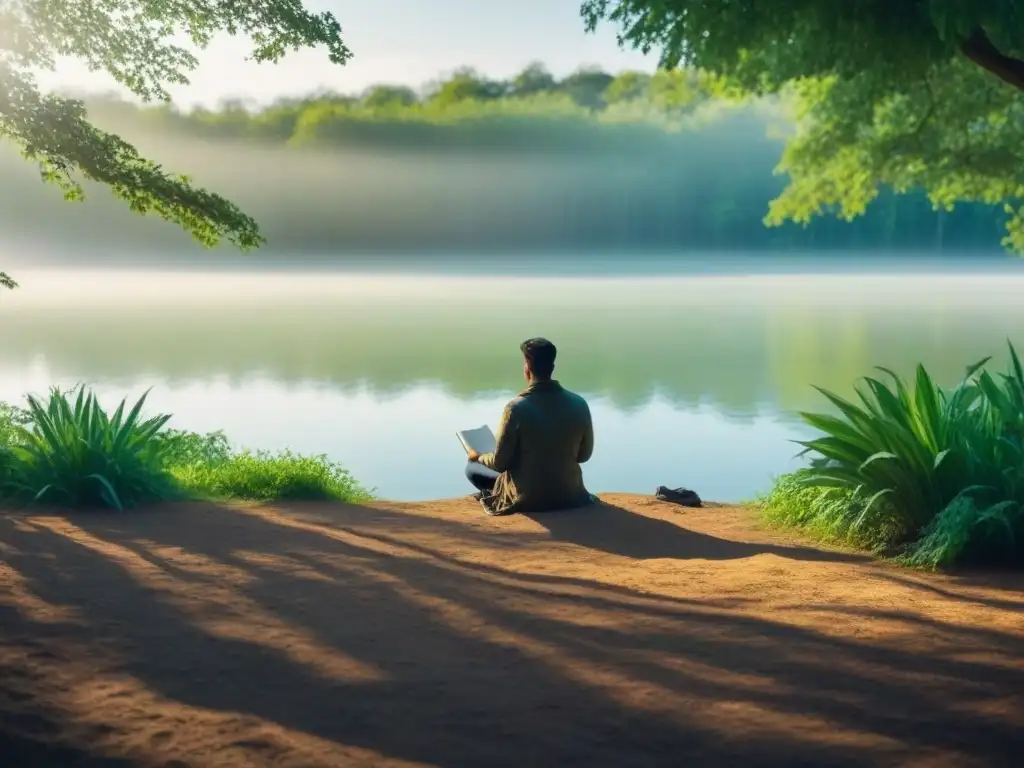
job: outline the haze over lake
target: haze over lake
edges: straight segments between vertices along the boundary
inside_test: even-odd
[[[883,271],[844,271],[828,258],[783,272],[774,258],[771,274],[712,274],[655,266],[624,253],[606,275],[573,268],[568,260],[512,275],[486,274],[463,263],[442,273],[410,270],[400,263],[330,273],[16,271],[23,288],[0,298],[0,400],[18,402],[24,392],[83,382],[93,385],[107,403],[152,388],[151,409],[174,413],[172,426],[202,431],[223,429],[237,445],[329,454],[386,498],[421,499],[467,493],[455,429],[496,423],[502,404],[522,387],[519,341],[544,334],[560,347],[556,378],[591,399],[598,449],[584,471],[591,489],[649,492],[658,484],[687,485],[708,498],[740,501],[767,487],[771,476],[796,467],[794,440],[806,434],[794,412],[825,407],[812,383],[847,394],[856,378],[883,364],[905,373],[922,361],[946,383],[955,383],[966,365],[990,353],[1001,366],[1007,337],[1022,342],[1024,271],[1013,259],[987,264],[946,262],[940,269],[891,264]]]

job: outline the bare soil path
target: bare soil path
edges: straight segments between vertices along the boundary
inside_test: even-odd
[[[873,562],[865,557],[810,548],[756,528],[748,510],[726,507],[687,511],[635,496],[610,494],[600,507],[543,516],[486,518],[469,499],[409,504],[264,506],[184,504],[121,515],[0,514],[0,764],[13,768],[161,766],[167,768],[430,766],[457,768],[552,766],[1024,766],[1024,574],[929,576]]]

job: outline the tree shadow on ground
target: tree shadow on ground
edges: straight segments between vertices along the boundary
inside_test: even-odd
[[[553,540],[607,553],[640,560],[655,559],[691,559],[726,560],[747,558],[759,554],[772,554],[790,559],[835,562],[865,562],[870,559],[865,556],[798,546],[788,546],[733,541],[690,530],[662,519],[639,514],[607,502],[600,502],[588,506],[572,509],[524,515],[547,530]]]
[[[51,766],[63,768],[133,768],[136,764],[125,758],[105,757],[92,754],[86,749],[56,745],[30,736],[21,735],[20,730],[35,730],[32,726],[27,726],[23,723],[12,723],[5,717],[0,717],[0,753],[3,757],[3,764],[12,768],[31,768]]]
[[[95,680],[126,675],[157,695],[185,741],[211,739],[212,728],[197,712],[220,714],[215,734],[256,766],[282,754],[303,765],[338,765],[336,754],[304,752],[306,741],[448,768],[471,766],[884,765],[931,757],[996,766],[1016,765],[1024,740],[1019,717],[1024,707],[1024,642],[1008,634],[974,638],[974,661],[950,656],[943,645],[874,644],[779,620],[769,611],[738,610],[714,600],[670,600],[592,581],[518,573],[500,564],[466,563],[431,546],[384,536],[359,508],[336,507],[330,526],[248,510],[181,507],[147,515],[81,517],[71,524],[0,518],[5,562],[27,596],[0,605],[6,637],[0,658],[0,686],[34,697],[32,705],[80,718],[58,690],[62,667],[90,658]],[[554,538],[607,552],[631,529],[617,517],[630,512],[606,510],[598,540],[579,530],[592,521],[566,517]],[[55,725],[51,743],[111,754],[110,736],[89,740],[73,722]],[[683,538],[664,550],[651,543],[626,557],[699,558],[698,539]],[[42,677],[25,676],[23,649],[43,645],[53,655]],[[702,543],[733,559],[766,551],[765,545]],[[147,729],[168,727],[128,717],[116,725],[145,747]],[[288,740],[248,737],[254,718],[288,729]],[[80,621],[56,621],[30,609],[30,601],[75,612]],[[937,623],[933,630],[952,642],[961,628]],[[1011,702],[1006,716],[995,716],[990,704]],[[31,766],[69,765],[41,758]],[[345,765],[371,765],[349,755]]]
[[[918,576],[889,572],[880,572],[877,577],[938,597],[954,599],[998,609],[1018,610],[1024,612],[1024,573],[1000,571],[990,574],[971,573],[967,574],[956,574],[944,585],[929,582]],[[982,597],[962,589],[979,585],[989,590],[996,589],[1013,592],[1017,599]]]

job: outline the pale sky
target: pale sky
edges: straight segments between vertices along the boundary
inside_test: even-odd
[[[308,9],[333,11],[343,29],[343,37],[355,56],[344,68],[331,65],[323,51],[305,51],[289,55],[279,65],[259,64],[243,61],[249,49],[244,39],[224,37],[200,54],[201,66],[192,74],[190,86],[172,89],[175,103],[211,105],[224,98],[241,97],[263,102],[285,95],[297,95],[321,89],[355,93],[376,83],[403,84],[417,87],[460,66],[470,66],[491,77],[508,77],[533,61],[541,61],[558,77],[587,65],[596,65],[613,72],[629,69],[653,70],[656,57],[618,48],[615,28],[608,24],[593,34],[586,34],[579,12],[579,0],[306,0]],[[62,63],[57,73],[44,73],[39,80],[45,87],[60,86],[103,91],[116,90],[106,74],[89,72],[75,63]]]

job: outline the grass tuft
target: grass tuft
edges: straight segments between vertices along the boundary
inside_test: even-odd
[[[871,509],[867,508],[868,500],[862,493],[843,488],[817,486],[806,483],[806,469],[776,478],[769,491],[756,499],[756,504],[761,507],[763,520],[771,526],[798,528],[813,539],[827,543],[851,546],[877,552],[888,548],[900,535],[899,519],[887,505],[877,505]]]
[[[193,496],[241,499],[259,501],[294,500],[334,500],[355,502],[368,500],[372,496],[340,465],[331,461],[324,455],[308,456],[285,451],[274,453],[263,451],[244,451],[231,455],[223,461],[212,463],[199,462],[171,467],[171,472],[182,488]]]

